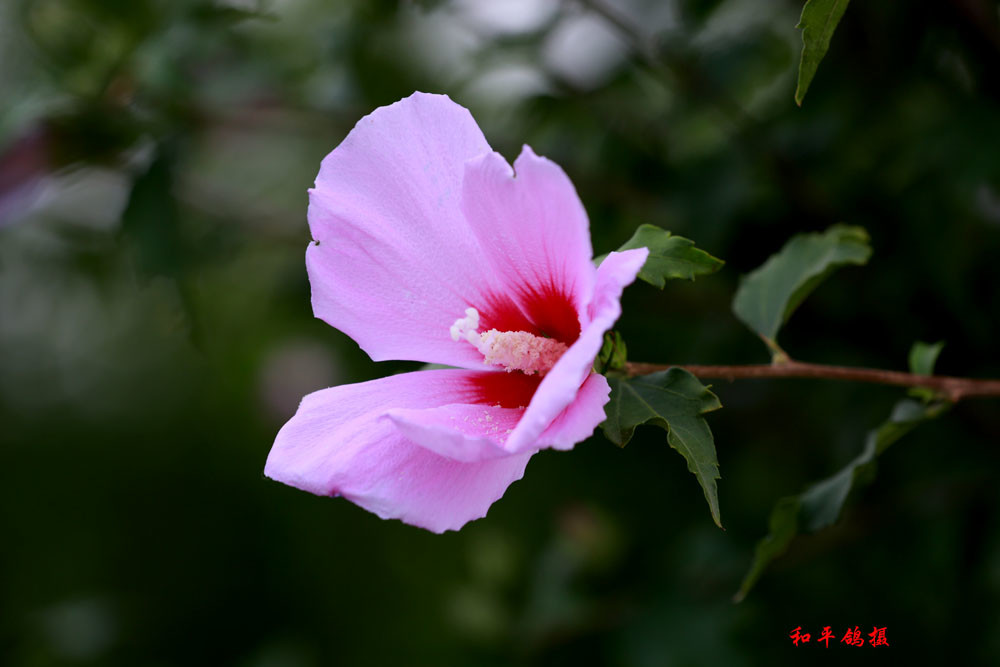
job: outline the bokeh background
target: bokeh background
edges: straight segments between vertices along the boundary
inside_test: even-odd
[[[596,252],[615,249],[643,222],[689,237],[728,263],[722,272],[698,281],[629,288],[620,327],[635,361],[747,364],[766,360],[765,349],[728,311],[737,281],[796,233],[843,221],[868,228],[876,251],[868,267],[842,270],[805,303],[782,334],[786,350],[807,361],[902,368],[913,340],[947,341],[938,370],[959,376],[1000,377],[1000,13],[994,0],[946,0],[930,3],[851,3],[801,110],[793,103],[801,2],[765,0],[514,0],[417,2],[300,0],[3,0],[0,17],[0,663],[14,667],[93,665],[304,667],[323,665],[726,665],[922,661],[993,665],[1000,654],[1000,402],[971,400],[904,439],[881,459],[878,477],[833,529],[797,540],[740,605],[731,602],[775,500],[835,471],[853,457],[902,392],[891,388],[790,380],[714,384],[725,408],[710,416],[721,464],[720,498],[725,532],[714,527],[697,483],[657,429],[642,430],[624,451],[595,436],[569,453],[541,452],[485,519],[443,537],[368,514],[345,501],[314,497],[263,478],[262,468],[273,437],[306,392],[415,368],[415,364],[373,363],[348,338],[312,317],[304,262],[306,194],[322,159],[368,111],[419,90],[444,93],[471,109],[492,145],[512,159],[524,142],[565,167],[589,209]],[[826,624],[840,637],[848,627],[884,626],[892,648],[793,647],[787,635],[797,625],[816,636]]]

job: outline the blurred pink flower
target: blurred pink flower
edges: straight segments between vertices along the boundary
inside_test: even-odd
[[[605,333],[619,317],[621,289],[633,281],[647,256],[646,248],[610,254],[598,268],[593,267],[587,216],[571,182],[557,165],[524,147],[513,168],[490,148],[469,112],[445,96],[418,93],[366,116],[322,163],[310,200],[308,218],[314,242],[305,253],[315,315],[352,337],[375,360],[410,360],[448,365],[456,369],[420,371],[321,390],[305,397],[294,417],[280,430],[266,463],[266,476],[318,495],[339,495],[384,518],[394,518],[441,533],[483,516],[511,483],[521,478],[529,458],[541,448],[569,449],[590,435],[603,418],[610,388],[604,377],[591,371]]]

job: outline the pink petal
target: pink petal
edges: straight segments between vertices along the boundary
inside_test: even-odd
[[[589,324],[585,327],[580,336],[542,380],[522,418],[507,440],[506,449],[512,452],[530,451],[536,448],[540,436],[569,404],[573,402],[581,385],[591,372],[593,362],[601,347],[604,333],[609,330],[621,314],[620,299],[624,287],[633,282],[648,256],[648,248],[640,248],[621,252],[611,252],[598,269],[593,301],[588,306]]]
[[[596,373],[591,373],[580,388],[573,402],[563,410],[541,435],[536,444],[541,447],[550,447],[562,450],[572,449],[575,445],[591,436],[596,428],[606,417],[604,406],[608,403],[611,389],[605,377]]]
[[[420,445],[445,457],[468,462],[511,455],[505,447],[506,440],[516,427],[526,409],[476,404],[453,404],[427,409],[398,409],[390,411],[387,415],[407,438]],[[602,375],[592,373],[581,386],[575,398],[542,433],[532,451],[545,447],[567,450],[588,437],[605,418],[604,405],[609,401],[610,387]]]
[[[489,308],[484,314],[484,327],[541,333],[569,344],[576,340],[581,327],[586,324],[586,304],[591,300],[596,272],[591,262],[592,252],[586,213],[570,180],[558,165],[534,154],[530,147],[524,146],[512,169],[500,153],[488,153],[468,162],[462,187],[462,212],[485,251],[487,259],[503,285],[506,295],[510,296],[530,324],[513,321],[491,322]]]
[[[597,284],[593,299],[588,306],[589,313],[592,320],[603,319],[608,322],[608,330],[621,314],[620,300],[624,288],[634,281],[649,255],[649,249],[644,247],[625,251],[609,253],[597,269]]]
[[[506,438],[516,425],[524,412],[524,408],[508,408],[475,404],[453,404],[429,409],[396,409],[386,415],[395,424],[400,432],[412,441],[444,457],[466,462],[509,456],[503,445]]]
[[[329,388],[306,396],[294,417],[280,430],[265,466],[265,476],[318,495],[340,495],[383,518],[393,518],[437,532],[459,528],[467,522],[485,515],[492,503],[499,499],[510,484],[522,477],[530,453],[468,463],[445,458],[408,440],[384,414],[398,408],[428,408],[462,402],[496,399],[490,391],[517,403],[525,398],[497,387],[493,377],[507,374],[448,370],[407,373],[362,383]]]
[[[469,112],[445,96],[415,93],[408,98],[377,110],[359,121],[341,144],[324,159],[314,189],[310,190],[308,218],[314,243],[309,246],[306,257],[315,315],[349,335],[375,360],[404,359],[475,368],[483,367],[482,356],[471,346],[454,343],[448,329],[467,309],[502,291],[493,279],[482,250],[459,209],[465,161],[491,150]]]

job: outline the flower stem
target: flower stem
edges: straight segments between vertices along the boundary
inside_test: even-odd
[[[745,365],[677,365],[700,378],[719,378],[728,380],[762,378],[813,378],[882,384],[911,387],[921,387],[933,390],[953,402],[972,397],[1000,397],[1000,379],[981,379],[925,375],[878,369],[825,365],[790,360],[777,364]],[[671,365],[655,364],[640,362],[627,362],[625,371],[631,377],[669,369]]]

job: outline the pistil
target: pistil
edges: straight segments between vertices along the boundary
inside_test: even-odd
[[[477,348],[487,364],[504,367],[507,372],[520,371],[526,374],[544,373],[551,369],[568,347],[562,342],[523,331],[502,331],[491,329],[482,333],[478,333],[480,318],[478,311],[474,308],[467,308],[465,317],[457,320],[450,328],[451,337],[455,341],[465,340]]]

